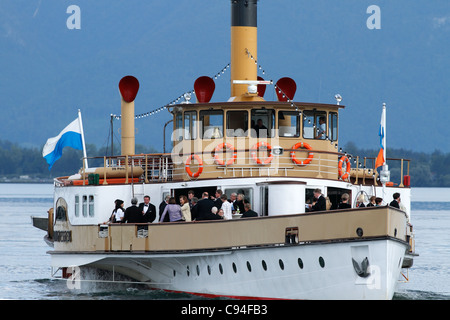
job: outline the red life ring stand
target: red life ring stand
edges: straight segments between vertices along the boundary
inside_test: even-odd
[[[338,170],[339,178],[341,178],[343,180],[347,179],[350,175],[351,165],[351,163],[347,156],[343,156],[339,161],[338,166]],[[343,173],[343,169],[342,169],[344,162],[345,162],[347,166],[345,174]]]
[[[254,161],[258,164],[268,164],[272,161],[273,157],[272,148],[269,143],[263,142],[258,142],[257,144],[252,147],[252,150],[251,155]],[[256,155],[258,151],[262,146],[266,147],[267,150],[271,152],[270,153],[268,157],[263,160],[265,161],[263,161],[256,156],[258,155]]]
[[[215,162],[219,165],[225,165],[225,161],[221,160],[219,157],[218,152],[223,149],[225,148],[230,150],[233,152],[233,156],[226,162],[227,167],[228,166],[232,165],[235,161],[237,157],[237,152],[233,145],[232,145],[229,143],[220,143],[214,150],[214,156]]]
[[[313,152],[309,152],[308,154],[308,158],[302,161],[298,160],[295,155],[295,150],[299,148],[306,148],[304,149],[312,150],[312,147],[307,143],[303,142],[299,142],[292,147],[293,150],[291,151],[290,156],[292,160],[295,164],[302,165],[308,165],[312,160],[314,156],[314,154]]]
[[[203,164],[202,160],[198,155],[194,154],[193,154],[187,158],[185,165],[185,169],[187,174],[191,177],[197,178],[202,173],[203,169]],[[190,168],[191,160],[194,159],[198,161],[198,163],[199,169],[194,173],[193,173]]]

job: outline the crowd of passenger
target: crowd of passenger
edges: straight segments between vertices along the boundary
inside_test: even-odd
[[[179,205],[176,201],[176,198],[169,195],[166,196],[159,206],[159,222],[171,222],[213,220],[218,220],[222,219],[227,220],[233,219],[233,216],[244,218],[256,217],[259,215],[251,209],[251,205],[247,198],[243,194],[231,193],[230,197],[223,193],[219,188],[215,193],[215,196],[210,196],[208,192],[203,192],[201,199],[196,198],[193,190],[189,191],[187,196],[183,195],[179,196]],[[143,202],[138,205],[138,199],[134,197],[131,200],[131,205],[124,210],[124,202],[119,199],[115,199],[115,207],[109,219],[106,223],[151,223],[155,221],[157,216],[156,207],[150,201],[150,196],[146,195]],[[331,210],[332,204],[329,198],[324,196],[319,188],[314,190],[314,198],[306,203],[306,212]],[[357,197],[355,208],[382,206],[383,198],[372,196],[366,205],[364,193]],[[350,197],[348,193],[342,194],[340,203],[337,205],[337,209],[347,209],[352,208],[350,202]],[[399,193],[393,193],[393,199],[388,205],[406,211],[401,202]]]
[[[320,211],[331,210],[332,206],[332,202],[330,201],[329,197],[326,197],[322,194],[321,189],[318,188],[313,191],[314,196],[312,201],[307,201],[306,206],[306,212],[316,211]],[[371,207],[376,207],[383,206],[383,199],[372,195],[366,205],[365,201],[366,198],[364,194],[360,194],[357,199],[355,206],[356,208]],[[341,194],[341,200],[337,206],[337,209],[347,209],[352,208],[351,204],[349,203],[350,197],[348,193]],[[393,193],[393,199],[388,205],[397,208],[401,210],[407,211],[401,202],[400,193]]]
[[[210,196],[208,192],[203,192],[201,199],[196,198],[193,190],[189,191],[187,196],[183,195],[179,196],[179,204],[177,203],[176,198],[169,195],[159,204],[159,222],[183,222],[210,220],[218,220],[222,219],[227,220],[233,219],[233,216],[243,218],[257,217],[259,215],[251,209],[251,205],[247,198],[242,194],[232,193],[229,198],[219,189],[215,191],[215,196]],[[131,204],[128,208],[124,209],[124,202],[119,199],[115,199],[115,207],[109,219],[106,223],[151,223],[155,221],[157,216],[156,207],[150,201],[150,196],[146,195],[143,202],[138,205],[138,199],[134,197],[131,200]]]

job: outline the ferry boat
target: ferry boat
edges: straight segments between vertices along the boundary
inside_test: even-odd
[[[231,77],[231,92],[229,101],[211,102],[215,87],[214,79],[202,75],[194,81],[195,104],[186,93],[184,103],[167,105],[164,109],[170,112],[174,124],[172,152],[159,154],[135,154],[134,103],[139,87],[138,79],[127,75],[119,81],[121,108],[121,156],[104,156],[102,167],[88,168],[84,160],[78,173],[54,179],[54,206],[48,212],[47,225],[35,224],[48,232],[44,239],[52,247],[50,251],[52,271],[61,271],[63,277],[70,277],[75,267],[107,271],[113,282],[120,274],[156,289],[213,297],[230,297],[240,299],[392,299],[399,282],[412,264],[415,255],[410,202],[409,159],[386,159],[379,174],[373,159],[355,157],[339,151],[338,126],[341,97],[336,95],[337,104],[299,102],[294,100],[296,82],[287,76],[275,82],[258,77],[257,52],[257,0],[231,0],[231,61],[229,65]],[[115,199],[123,199],[127,208],[134,197],[142,201],[147,194],[156,208],[169,195],[177,200],[191,189],[200,200],[203,191],[212,195],[219,189],[229,197],[233,193],[243,194],[257,217],[242,218],[242,213],[235,213],[231,219],[160,222],[162,212],[158,212],[152,223],[108,223]],[[315,202],[314,192],[329,199],[331,207],[314,211],[309,201]],[[387,163],[399,162],[401,173],[399,183],[390,182]],[[357,207],[357,199],[362,196],[366,205],[371,196],[382,197],[382,206]],[[278,101],[265,101],[264,96],[266,86],[276,91]],[[394,194],[400,194],[402,207],[397,209],[389,205]],[[337,208],[343,194],[349,194],[350,208]],[[356,159],[356,168],[350,168]]]

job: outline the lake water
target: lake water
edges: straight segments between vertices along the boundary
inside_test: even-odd
[[[144,290],[136,284],[104,284],[94,285],[88,290],[69,290],[65,281],[51,278],[50,257],[46,252],[50,250],[43,240],[45,232],[33,227],[30,216],[46,216],[47,211],[52,205],[53,186],[49,184],[0,184],[0,299],[37,300],[82,300],[86,299],[113,300],[133,299],[137,300],[200,299],[186,294],[177,294],[158,291]],[[450,300],[450,188],[415,188],[412,193],[412,222],[414,226],[416,242],[416,251],[419,255],[407,275],[409,282],[400,284],[393,299],[422,300]]]

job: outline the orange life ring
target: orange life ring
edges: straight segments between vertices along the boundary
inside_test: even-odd
[[[293,161],[295,163],[299,165],[305,165],[309,164],[312,160],[314,156],[314,153],[310,152],[308,154],[308,158],[303,161],[298,160],[295,155],[295,150],[299,148],[304,148],[310,150],[312,150],[312,148],[309,144],[302,142],[300,142],[296,144],[291,148],[293,149],[290,154],[291,158]]]
[[[347,156],[343,156],[339,161],[338,166],[338,170],[339,178],[341,178],[343,180],[347,179],[349,177],[351,168],[351,164],[349,158],[348,160]],[[345,162],[347,166],[345,175],[343,172],[343,169],[342,169],[344,162]]]
[[[201,159],[198,155],[193,154],[187,158],[185,165],[185,169],[187,174],[191,177],[197,177],[202,173],[203,169],[203,163]],[[192,172],[190,168],[191,160],[195,158],[198,161],[199,165],[198,163],[199,169],[194,173]]]
[[[225,165],[225,162],[219,158],[218,152],[224,148],[226,148],[232,151],[233,151],[233,155],[231,159],[229,159],[226,163],[227,166],[232,165],[235,161],[237,157],[237,152],[235,148],[229,143],[220,143],[214,150],[214,156],[215,160],[218,165]]]
[[[272,148],[269,143],[263,142],[259,142],[255,145],[254,145],[252,149],[255,150],[251,152],[251,155],[254,161],[256,161],[257,164],[268,164],[272,161],[273,157]],[[270,151],[269,157],[268,157],[262,161],[258,158],[256,154],[258,151],[260,147],[261,147],[264,146]]]

